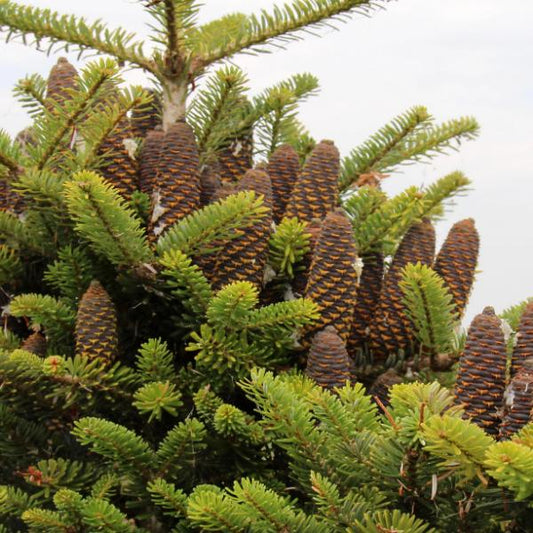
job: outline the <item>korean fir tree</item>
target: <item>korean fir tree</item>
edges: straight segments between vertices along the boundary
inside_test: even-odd
[[[432,227],[442,217],[447,201],[466,190],[470,181],[457,171],[422,189],[412,187],[392,198],[381,190],[380,179],[405,164],[427,159],[477,135],[476,120],[463,118],[437,125],[423,106],[407,110],[342,159],[332,140],[315,141],[298,120],[298,104],[317,91],[317,80],[309,74],[296,75],[251,96],[245,74],[233,64],[210,68],[242,52],[265,52],[352,14],[367,13],[386,2],[301,0],[254,15],[233,14],[204,25],[198,25],[199,3],[189,0],[143,1],[153,31],[150,50],[125,30],[7,1],[0,2],[0,26],[8,39],[112,56],[89,63],[79,72],[62,58],[46,79],[32,74],[17,84],[15,94],[30,113],[33,123],[15,139],[0,134],[0,269],[5,326],[0,339],[0,520],[5,531],[356,531],[519,528],[525,523],[530,495],[531,431],[527,423],[529,370],[526,312],[514,360],[523,361],[513,378],[499,371],[494,395],[479,388],[465,395],[461,370],[455,395],[436,384],[390,384],[447,370],[460,358],[459,369],[467,368],[483,340],[474,325],[462,354],[454,332],[472,286],[477,258],[477,234],[471,220],[456,224],[435,260]],[[124,87],[120,77],[123,64],[141,68],[155,80],[153,88]],[[491,436],[478,426],[478,404],[491,397]],[[381,380],[376,400],[364,393]],[[497,414],[508,385],[507,407]]]

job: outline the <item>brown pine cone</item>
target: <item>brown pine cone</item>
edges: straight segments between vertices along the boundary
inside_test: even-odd
[[[321,329],[327,326],[334,326],[345,343],[348,338],[352,322],[356,298],[357,276],[355,265],[357,258],[356,249],[352,226],[350,221],[343,211],[339,209],[328,214],[323,222],[322,228],[314,252],[305,296],[311,299],[318,305],[321,317],[313,330]]]
[[[156,185],[152,198],[152,216],[150,224],[150,232],[156,239],[171,225],[193,212],[200,206],[200,185],[198,149],[192,128],[184,122],[178,122],[169,127],[165,134],[162,145]]]
[[[333,326],[329,326],[314,335],[309,352],[307,360],[306,375],[312,379],[321,387],[330,390],[343,387],[351,379],[350,366],[350,362],[344,342]]]
[[[511,376],[513,376],[519,371],[521,366],[526,359],[533,357],[533,302],[527,303],[527,305],[522,315],[517,332],[517,339],[516,344],[513,350],[511,365]]]
[[[358,286],[357,296],[350,335],[348,342],[349,353],[354,357],[357,351],[362,348],[368,340],[369,332],[369,328],[372,322],[380,296],[383,282],[384,264],[383,254],[379,253],[374,253],[363,256],[363,268]]]
[[[298,154],[291,145],[285,144],[277,148],[271,156],[267,165],[266,170],[270,176],[272,182],[273,204],[273,216],[276,223],[280,222],[284,215],[286,207],[298,176],[300,166]]]
[[[442,278],[452,294],[456,313],[462,318],[473,285],[479,252],[479,235],[475,227],[473,219],[469,218],[454,224],[440,250],[435,261],[434,270]]]
[[[139,164],[139,187],[142,192],[150,196],[152,195],[156,182],[164,135],[163,130],[152,130],[147,133],[140,153]]]
[[[392,386],[403,382],[401,375],[397,371],[391,368],[379,375],[373,383],[368,392],[373,398],[377,397],[386,408],[390,403],[390,390]]]
[[[138,169],[134,154],[130,153],[130,147],[128,147],[128,141],[133,141],[133,134],[128,120],[124,119],[116,125],[112,132],[107,137],[99,149],[99,154],[102,158],[103,164],[99,171],[105,179],[119,192],[124,199],[129,200],[133,192],[137,190],[138,186],[137,179]]]
[[[426,265],[432,264],[435,250],[435,231],[430,221],[426,219],[421,222],[413,225],[404,236],[383,281],[383,286],[373,319],[370,326],[370,341],[374,362],[383,364],[391,353],[397,354],[399,350],[409,351],[412,343],[412,338],[410,322],[405,313],[405,307],[403,303],[403,293],[399,285],[403,268],[408,264],[419,262]]]
[[[221,187],[221,179],[218,170],[218,163],[214,164],[208,164],[204,166],[200,174],[200,186],[201,190],[200,199],[200,203],[202,207],[206,206],[214,201],[216,191]]]
[[[218,288],[235,281],[249,281],[261,290],[268,251],[268,242],[272,227],[272,213],[270,208],[254,225],[242,230],[240,236],[229,241],[226,247],[219,252],[215,269],[212,280],[214,287]],[[248,171],[238,185],[238,191],[252,190],[263,196],[265,205],[271,207],[272,197],[270,179],[266,172],[254,169]]]
[[[76,345],[76,354],[92,359],[99,359],[110,363],[114,361],[117,355],[118,342],[117,337],[117,317],[114,305],[109,295],[98,281],[92,281],[88,289],[82,297],[79,304],[75,329]]]
[[[50,110],[52,107],[52,102],[59,103],[66,100],[68,100],[72,97],[68,94],[68,90],[77,88],[78,84],[78,74],[74,66],[68,62],[67,58],[60,57],[57,62],[52,68],[49,75],[47,83],[47,90],[45,102],[46,107]]]
[[[500,421],[500,415],[505,387],[506,375],[506,344],[501,327],[501,322],[491,307],[486,307],[483,312],[475,317],[469,329],[466,344],[460,360],[455,389],[456,402],[464,405],[465,415],[489,434],[496,435]]]
[[[10,189],[7,178],[0,178],[0,211],[5,211],[9,210],[10,205],[9,198],[10,193]]]
[[[505,413],[500,428],[500,438],[505,439],[509,438],[527,424],[533,420],[533,357],[529,357],[523,361],[521,366],[517,373],[514,377],[505,393]]]
[[[21,349],[35,354],[44,357],[46,354],[47,346],[46,337],[42,333],[37,331],[33,333],[25,339],[21,346]]]
[[[142,107],[136,107],[132,109],[131,116],[131,120],[132,130],[135,138],[145,138],[149,131],[152,131],[161,125],[161,113],[162,111],[161,100],[158,93],[154,89],[145,88],[144,91],[148,93],[153,97],[150,103]]]
[[[292,284],[293,292],[296,294],[300,295],[304,294],[307,285],[315,247],[321,231],[322,225],[321,221],[313,220],[312,222],[307,224],[306,231],[310,236],[309,246],[309,250],[303,258],[295,274]]]
[[[310,222],[314,219],[322,220],[327,214],[335,208],[337,200],[340,165],[339,153],[332,141],[323,140],[315,147],[304,165],[296,182],[286,208],[285,217],[297,217],[303,221]]]

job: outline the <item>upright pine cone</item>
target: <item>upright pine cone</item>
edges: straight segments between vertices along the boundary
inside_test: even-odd
[[[33,353],[42,357],[46,354],[47,345],[46,338],[41,332],[36,331],[26,338],[22,344],[20,349]]]
[[[272,182],[273,204],[273,216],[276,223],[280,222],[284,215],[286,207],[297,179],[300,166],[298,154],[290,144],[284,144],[275,150],[269,160],[266,170],[270,176]]]
[[[351,222],[341,209],[328,213],[324,221],[314,252],[305,296],[311,299],[318,305],[321,317],[315,329],[333,325],[345,343],[348,338],[353,318],[353,314],[356,298],[357,276],[355,269],[355,263],[357,259],[356,247]]]
[[[517,341],[512,354],[511,371],[511,376],[514,376],[519,370],[525,360],[529,358],[533,357],[533,302],[530,302],[526,307],[522,315],[517,332]]]
[[[383,282],[383,286],[373,320],[371,324],[370,341],[374,362],[385,362],[389,354],[396,353],[400,350],[408,350],[411,345],[412,339],[410,323],[405,313],[405,307],[403,303],[403,293],[399,285],[402,270],[407,264],[419,262],[426,265],[432,264],[435,250],[435,231],[430,221],[426,219],[421,222],[413,225],[408,231],[403,238]]]
[[[224,249],[218,254],[217,263],[213,277],[213,283],[216,288],[220,288],[225,285],[234,281],[248,281],[254,284],[260,289],[262,285],[268,250],[268,241],[272,227],[272,214],[271,210],[272,196],[270,179],[267,173],[263,171],[253,169],[248,171],[238,185],[238,191],[251,190],[264,196],[264,203],[269,209],[253,226],[243,229],[241,235],[231,240]]]
[[[455,310],[460,317],[463,315],[473,285],[479,250],[479,235],[475,227],[473,219],[469,218],[456,223],[450,230],[447,237],[440,250],[435,261],[434,268],[435,272],[440,275],[451,292],[455,306]]]
[[[505,393],[505,399],[506,403],[504,416],[500,428],[500,438],[504,439],[509,438],[527,424],[533,420],[533,357],[529,357],[523,361],[521,367],[511,381],[508,388]]]
[[[334,209],[337,201],[339,171],[340,167],[339,153],[332,141],[325,140],[316,145],[303,167],[298,179],[295,184],[286,209],[285,217],[297,217],[303,221],[310,222],[314,219],[322,220],[326,214]]]
[[[391,368],[379,375],[373,383],[368,392],[373,397],[377,397],[385,407],[390,404],[390,390],[392,386],[404,382],[401,376],[395,369]]]
[[[133,144],[129,145],[128,143],[133,143],[133,134],[128,120],[124,119],[116,125],[112,132],[107,137],[100,147],[99,152],[103,159],[103,165],[100,171],[102,175],[126,200],[130,200],[132,193],[138,189],[137,178],[138,170],[135,155],[130,151],[134,148]]]
[[[152,130],[147,133],[143,143],[140,155],[139,168],[139,189],[144,193],[151,196],[155,187],[164,136],[163,130]]]
[[[155,90],[146,88],[143,90],[152,96],[150,103],[142,107],[136,107],[132,109],[131,118],[132,129],[135,137],[144,138],[149,131],[156,129],[161,123],[161,114],[162,110],[161,101],[159,95]]]
[[[351,355],[354,356],[358,349],[362,348],[368,339],[369,329],[378,304],[383,282],[384,266],[384,259],[382,253],[374,253],[363,256],[363,268],[358,286],[357,296],[350,335],[348,342],[348,348]]]
[[[59,103],[62,101],[70,99],[70,96],[67,90],[76,88],[78,75],[74,66],[68,62],[67,58],[60,57],[55,65],[51,69],[47,82],[47,90],[45,102],[46,107],[50,109],[52,102]]]
[[[292,287],[295,293],[300,294],[304,294],[307,285],[315,247],[321,231],[322,225],[321,221],[315,220],[308,224],[305,231],[310,235],[309,250],[303,258],[295,274],[295,276],[292,282]]]
[[[200,174],[200,186],[201,190],[200,197],[200,202],[201,206],[205,206],[211,203],[215,197],[215,194],[221,185],[221,181],[220,174],[218,170],[218,163],[214,164],[208,164],[204,166]]]
[[[329,326],[314,335],[309,352],[307,360],[306,374],[323,388],[330,390],[337,388],[343,387],[351,378],[349,357],[344,342],[333,326]]]
[[[464,405],[466,416],[489,433],[494,435],[498,433],[500,414],[505,388],[506,354],[506,344],[501,327],[501,322],[491,307],[486,307],[483,312],[475,317],[469,329],[465,347],[460,359],[455,391],[456,401]]]
[[[116,358],[118,341],[117,336],[117,317],[114,305],[109,295],[98,281],[92,281],[89,287],[82,297],[79,304],[75,329],[76,345],[76,354],[84,356],[90,359],[98,359],[111,362]]]
[[[164,137],[161,149],[161,154],[157,178],[157,183],[152,198],[152,215],[150,229],[154,237],[158,237],[171,225],[193,212],[199,207],[200,199],[199,158],[197,145],[192,128],[184,122],[178,122],[169,127]]]

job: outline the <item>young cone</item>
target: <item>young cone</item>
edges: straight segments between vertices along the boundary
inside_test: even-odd
[[[357,296],[350,335],[348,343],[348,348],[350,353],[353,357],[357,350],[362,348],[368,339],[369,330],[379,299],[383,283],[384,263],[383,253],[374,253],[363,256],[363,268],[358,286]]]
[[[505,394],[506,410],[500,428],[500,438],[504,439],[509,438],[532,420],[533,408],[533,357],[528,357],[522,364],[519,370],[512,380]]]
[[[469,218],[456,223],[450,230],[447,237],[440,250],[435,261],[434,270],[444,281],[450,290],[454,300],[455,310],[460,318],[463,314],[473,285],[479,250],[479,235],[475,227],[473,219]]]
[[[165,134],[162,144],[156,187],[152,197],[152,215],[150,229],[153,236],[158,237],[171,225],[191,213],[198,208],[200,201],[199,155],[193,131],[189,125],[184,122],[178,122],[169,127]]]
[[[115,307],[109,295],[98,281],[92,281],[89,287],[80,300],[77,316],[75,332],[76,342],[76,354],[93,359],[98,359],[111,362],[116,358],[118,341],[117,336],[117,319]]]
[[[435,231],[430,221],[426,219],[421,222],[413,225],[407,232],[403,238],[383,282],[383,286],[373,320],[371,325],[370,342],[375,362],[385,362],[389,354],[408,349],[411,345],[412,337],[410,331],[410,323],[405,313],[405,307],[403,303],[403,293],[399,285],[403,268],[409,263],[415,263],[419,262],[426,265],[432,264],[435,250]]]
[[[135,137],[145,138],[149,131],[153,131],[157,127],[161,125],[161,115],[162,109],[161,104],[161,100],[157,92],[152,89],[143,89],[153,97],[149,104],[142,107],[136,107],[132,109],[131,116],[131,121],[133,132]]]
[[[286,209],[285,217],[297,217],[303,221],[310,222],[314,219],[322,220],[326,214],[334,209],[337,201],[339,169],[340,169],[339,152],[332,141],[323,140],[315,147],[304,165],[299,177],[295,184]]]
[[[291,145],[285,144],[277,148],[271,156],[266,169],[272,181],[273,205],[273,216],[276,223],[280,222],[284,215],[286,207],[298,176],[299,168],[299,157],[297,153]]]
[[[353,312],[356,299],[357,275],[354,265],[357,259],[356,249],[351,222],[341,209],[328,214],[325,219],[315,248],[305,295],[317,303],[321,316],[314,329],[320,329],[330,325],[335,327],[341,338],[346,342],[348,338],[352,322]]]
[[[455,394],[457,402],[464,405],[465,415],[490,434],[496,435],[498,431],[500,412],[505,388],[506,354],[506,344],[501,327],[501,322],[491,307],[486,307],[483,312],[475,317],[469,329],[465,347],[460,359],[460,363],[457,375]]]
[[[346,347],[344,342],[333,326],[328,326],[323,330],[316,333],[313,338],[307,360],[306,374],[320,386],[326,389],[331,390],[342,387],[351,379],[350,368],[350,362]]]
[[[55,65],[51,69],[47,82],[47,89],[45,103],[46,107],[50,109],[52,102],[59,103],[70,98],[67,90],[77,88],[77,79],[78,75],[74,66],[68,62],[67,58],[60,57]]]
[[[230,241],[225,249],[219,253],[213,277],[214,287],[220,288],[229,283],[236,281],[249,281],[261,289],[267,257],[268,247],[268,241],[272,225],[272,216],[270,208],[262,218],[257,221],[254,225],[245,229],[240,236]],[[271,208],[272,202],[272,196],[270,178],[266,172],[259,170],[248,170],[238,186],[238,191],[253,190],[259,195],[263,195],[265,206]]]
[[[21,346],[21,349],[33,353],[42,357],[45,356],[47,347],[46,338],[42,333],[37,331],[33,333],[25,339]]]
[[[138,169],[136,161],[128,148],[128,141],[133,139],[133,134],[128,120],[124,119],[115,127],[102,144],[99,150],[100,155],[105,164],[100,170],[102,175],[126,200],[130,199],[133,192],[138,189],[137,178]]]
[[[511,371],[511,376],[517,374],[524,361],[528,358],[533,357],[533,302],[530,302],[526,307],[522,315],[517,333],[517,341],[512,354]]]
[[[144,140],[140,155],[139,168],[139,187],[142,192],[150,196],[152,195],[156,182],[164,134],[162,130],[153,130],[148,132]]]

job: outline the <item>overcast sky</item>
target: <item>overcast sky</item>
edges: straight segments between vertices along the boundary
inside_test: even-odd
[[[391,118],[415,104],[425,105],[438,121],[465,115],[474,115],[482,125],[479,139],[465,144],[459,153],[434,159],[431,164],[410,166],[386,180],[384,187],[392,195],[413,184],[427,184],[453,170],[462,170],[473,181],[474,189],[467,197],[461,199],[437,229],[441,243],[453,222],[468,217],[474,217],[481,236],[480,271],[467,314],[468,321],[486,305],[493,305],[498,311],[533,295],[533,35],[533,1],[523,0],[397,0],[368,18],[359,16],[339,26],[339,31],[321,31],[322,38],[309,37],[303,42],[289,44],[288,50],[258,57],[242,56],[234,61],[248,72],[253,90],[258,90],[297,72],[312,72],[321,80],[321,93],[303,106],[302,119],[315,137],[333,139],[343,155]],[[13,84],[28,73],[39,72],[45,76],[55,60],[19,44],[0,44],[0,126],[13,134],[27,125],[27,117],[10,94]],[[101,18],[146,36],[146,18],[137,0],[93,0],[87,3],[68,0],[27,0],[28,4],[84,15],[89,19]],[[272,0],[204,0],[202,22],[232,11],[251,12],[274,5]],[[133,71],[127,78],[138,83],[144,78]],[[69,59],[77,65],[74,55]]]

